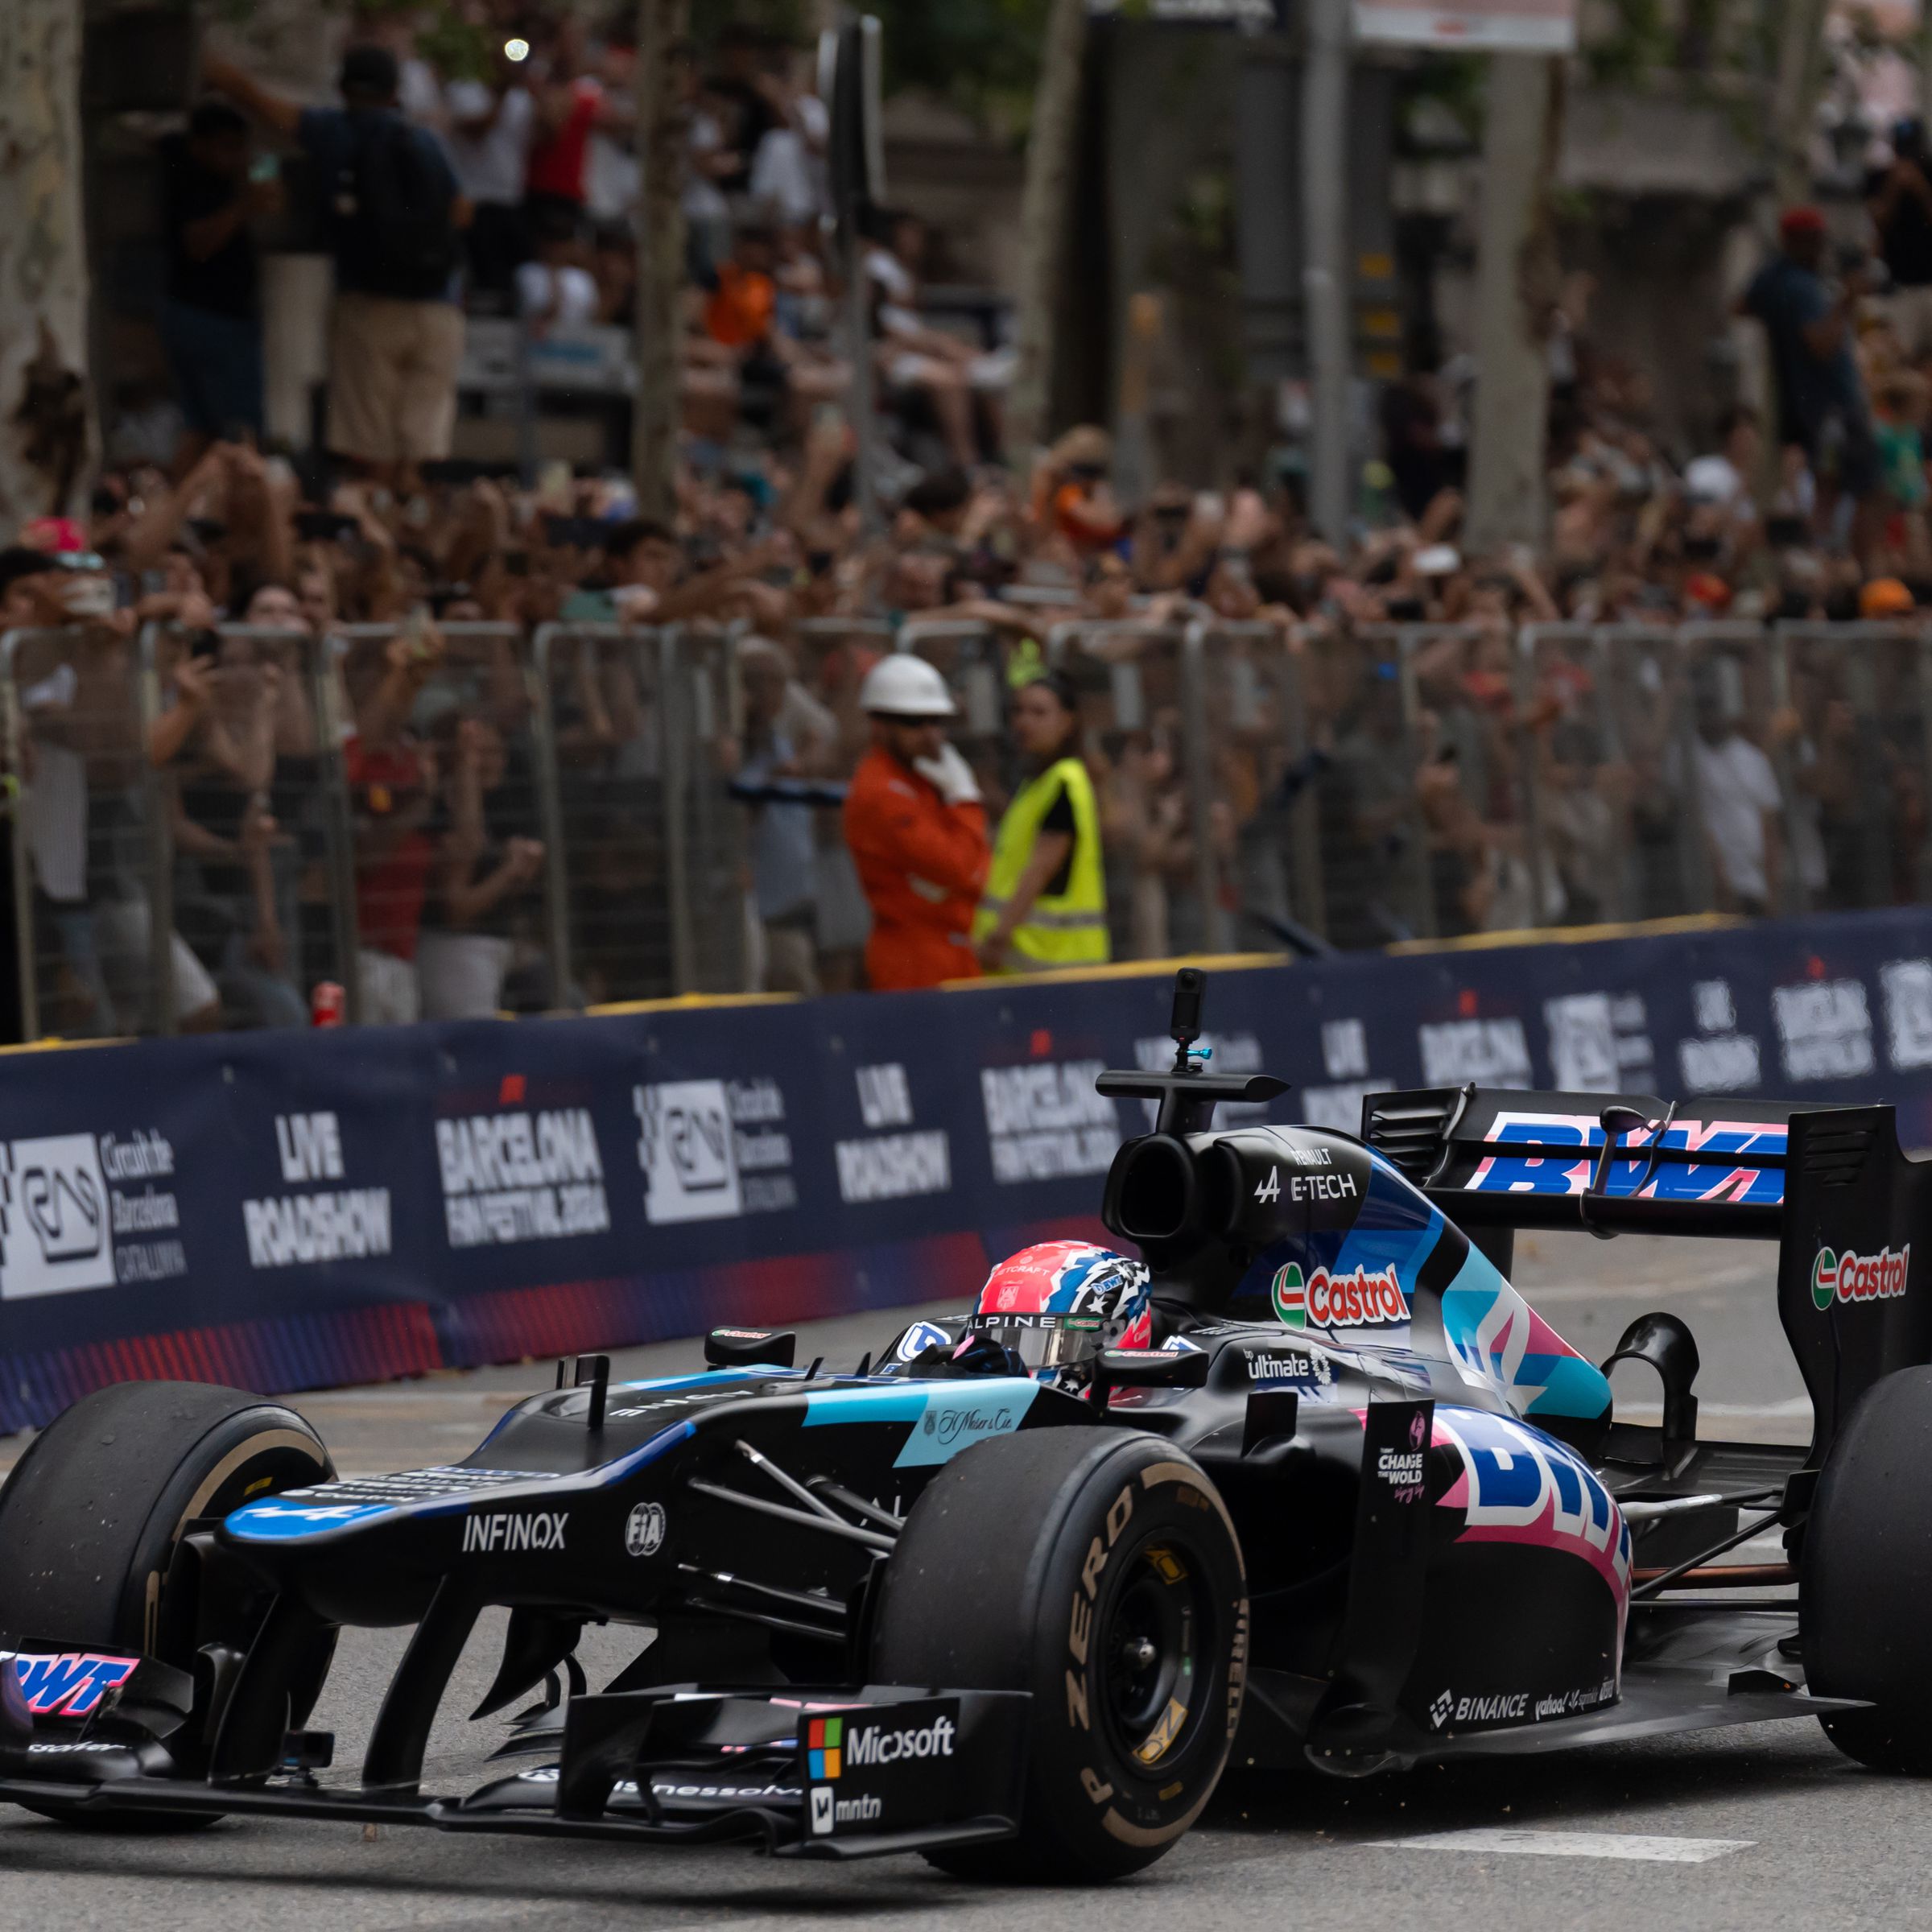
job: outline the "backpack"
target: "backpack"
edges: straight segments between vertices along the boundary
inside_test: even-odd
[[[433,299],[444,296],[459,262],[459,243],[453,218],[454,184],[430,138],[394,112],[352,116],[353,143],[336,196],[336,251],[341,284],[362,292],[406,299]]]

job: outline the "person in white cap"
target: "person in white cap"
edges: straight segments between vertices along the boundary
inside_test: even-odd
[[[866,954],[868,979],[876,991],[934,987],[945,980],[977,976],[980,970],[969,939],[972,920],[990,864],[985,808],[971,767],[944,733],[956,710],[939,671],[914,654],[895,653],[875,663],[861,683],[859,702],[870,719],[873,746],[856,771],[843,811],[844,831],[873,917]]]

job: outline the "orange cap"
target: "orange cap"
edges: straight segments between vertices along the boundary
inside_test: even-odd
[[[1903,582],[1894,577],[1873,579],[1863,586],[1860,597],[1860,617],[1869,620],[1913,615],[1916,607],[1913,593]]]

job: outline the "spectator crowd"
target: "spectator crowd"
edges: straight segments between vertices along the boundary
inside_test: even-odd
[[[742,33],[677,59],[688,105],[683,444],[674,514],[645,518],[622,473],[552,462],[524,480],[448,460],[464,311],[493,303],[543,330],[629,315],[629,43],[504,18],[490,74],[442,79],[405,44],[359,40],[344,59],[341,105],[300,108],[217,60],[185,134],[170,144],[167,340],[184,423],[176,445],[111,459],[85,522],[46,518],[0,555],[0,626],[30,631],[10,666],[39,1025],[57,1033],[302,1023],[316,984],[353,972],[365,1019],[449,1018],[658,997],[693,982],[816,993],[1234,946],[1339,946],[1672,913],[1889,903],[1925,896],[1928,741],[1916,626],[1932,592],[1924,422],[1932,390],[1932,184],[1910,127],[1872,183],[1869,255],[1834,248],[1816,210],[1789,210],[1767,265],[1741,297],[1777,375],[1776,420],[1733,407],[1695,448],[1667,446],[1645,378],[1594,335],[1587,279],[1572,279],[1552,320],[1551,528],[1541,550],[1474,555],[1463,543],[1466,368],[1388,385],[1348,545],[1312,533],[1291,446],[1215,492],[1166,482],[1121,500],[1108,435],[1084,425],[1021,463],[1002,448],[1003,359],[937,325],[920,308],[919,224],[888,221],[867,261],[872,337],[847,343],[822,239],[824,116],[795,51]],[[256,155],[262,133],[304,161],[337,267],[326,453],[264,453],[254,224],[287,187]],[[891,445],[881,515],[864,514],[843,398],[855,352],[875,357]],[[1866,642],[1767,628],[1863,619],[1893,627]],[[346,894],[359,956],[342,956]]]

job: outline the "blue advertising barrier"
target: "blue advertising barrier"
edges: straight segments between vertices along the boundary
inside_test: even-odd
[[[1047,1233],[1094,1232],[1101,1178],[1121,1138],[1144,1125],[1144,1104],[1102,1100],[1092,1080],[1105,1066],[1167,1064],[1166,974],[1122,972],[1075,980],[1014,980],[927,994],[679,1007],[577,1018],[180,1039],[10,1055],[0,1063],[0,1431],[41,1424],[91,1386],[133,1377],[178,1376],[282,1391],[694,1334],[720,1322],[792,1320],[972,1292],[992,1259]],[[1389,1087],[1477,1083],[1680,1096],[1719,1118],[1726,1096],[1898,1102],[1906,1145],[1932,1143],[1932,913],[1913,910],[1394,956],[1232,963],[1212,974],[1208,1012],[1217,1071],[1269,1070],[1294,1084],[1264,1117],[1355,1128],[1364,1094]]]

